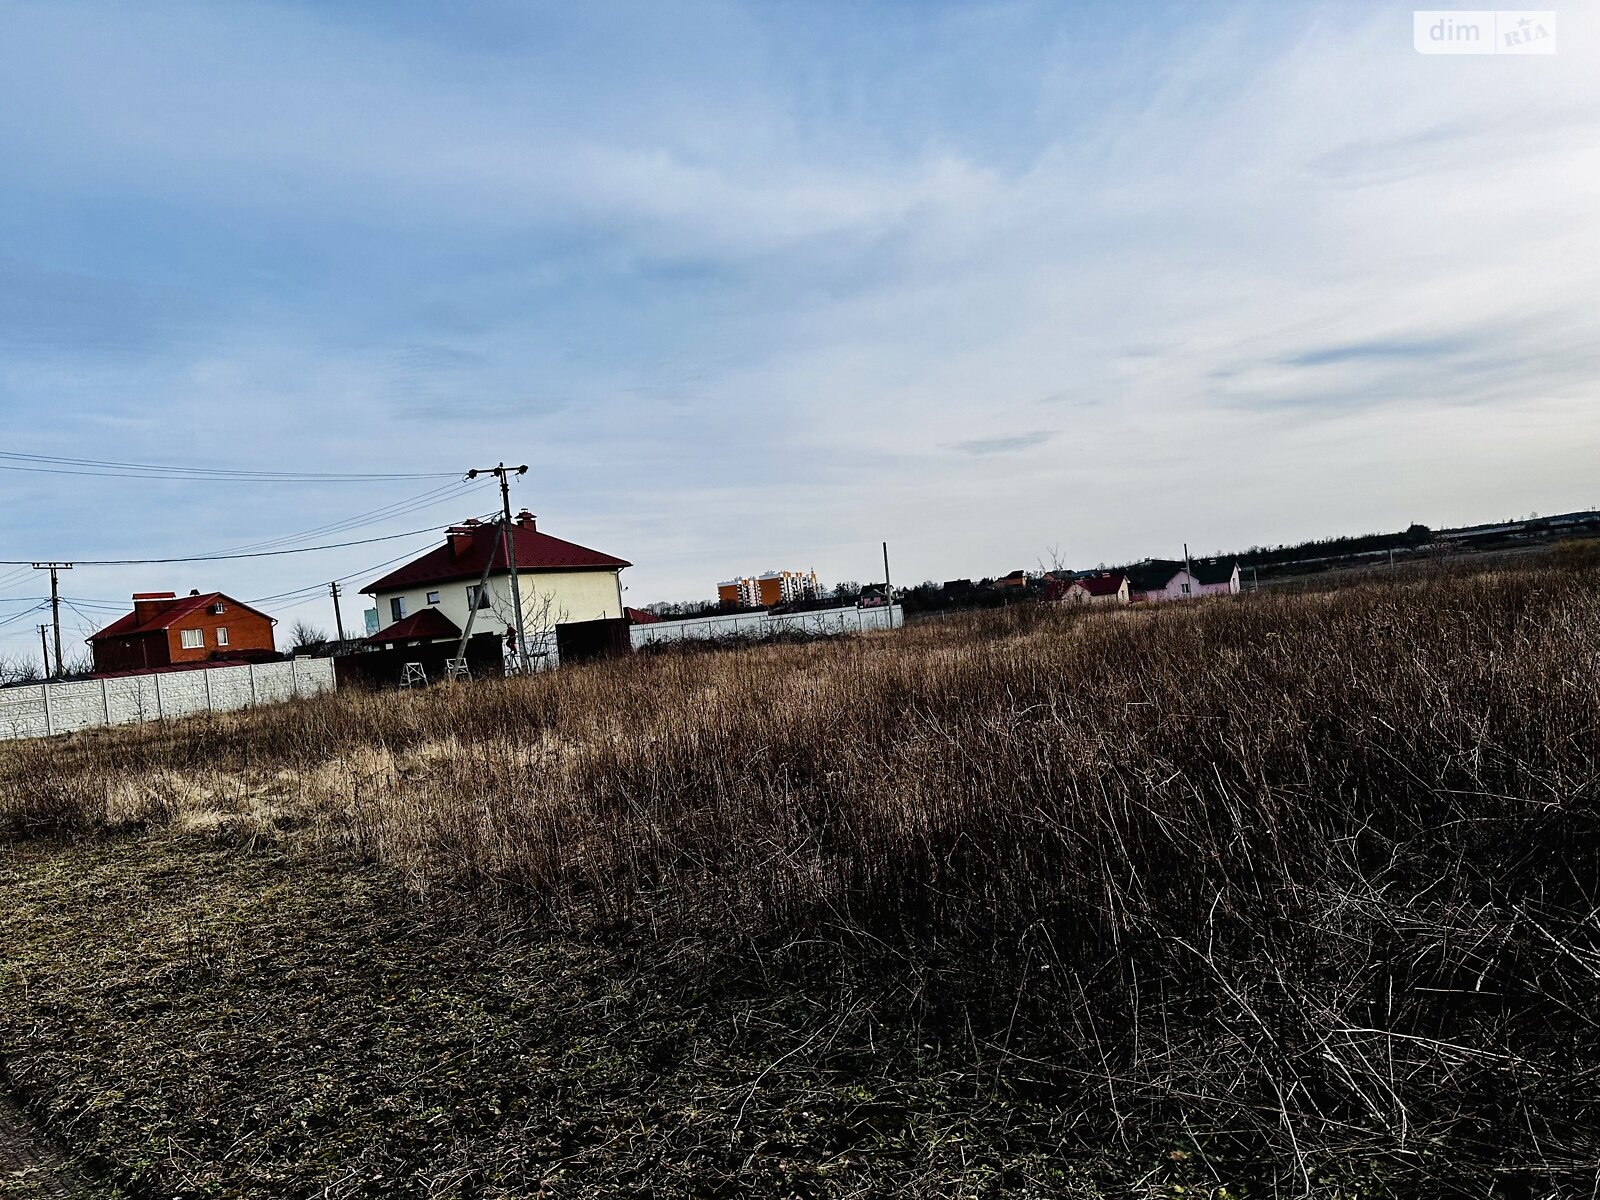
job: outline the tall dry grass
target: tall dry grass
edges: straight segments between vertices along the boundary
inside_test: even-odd
[[[1317,1177],[1460,1179],[1470,1189],[1587,1177],[1600,1163],[1600,579],[1579,566],[1432,577],[1317,594],[1256,596],[1147,611],[1077,613],[1019,610],[843,642],[631,660],[537,678],[401,695],[345,695],[237,716],[0,749],[0,808],[16,833],[170,821],[285,837],[389,864],[424,888],[514,898],[553,916],[746,951],[795,978],[867,978],[898,1003],[964,1038],[1000,1080],[1082,1100],[1069,1142],[1131,1144],[1181,1131],[1206,1154],[1247,1158],[1308,1189]]]

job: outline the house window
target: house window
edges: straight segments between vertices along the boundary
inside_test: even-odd
[[[211,606],[211,613],[215,615],[221,615],[225,610],[224,602],[218,601]]]
[[[391,620],[397,622],[404,618],[405,612],[404,597],[397,596],[391,599],[390,604]]]
[[[469,585],[466,590],[469,609],[484,610],[490,608],[490,599],[487,592],[480,590],[479,585]]]
[[[226,627],[218,627],[216,630],[216,642],[219,647],[229,645],[228,631]]]
[[[195,649],[204,647],[204,631],[199,629],[186,629],[181,631],[181,646],[185,649]]]
[[[1189,583],[1184,583],[1180,585],[1182,594],[1186,595],[1190,594],[1191,589]]]
[[[427,592],[426,601],[429,605],[435,605],[440,603],[440,592],[436,590]]]

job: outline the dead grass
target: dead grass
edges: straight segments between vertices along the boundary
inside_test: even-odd
[[[231,839],[273,839],[391,867],[418,893],[519,906],[584,935],[693,941],[724,961],[758,961],[769,987],[870,978],[881,1006],[969,1052],[996,1080],[1082,1109],[1068,1139],[1086,1154],[1183,1136],[1217,1162],[1300,1193],[1427,1181],[1471,1191],[1593,1178],[1600,1155],[1600,1048],[1591,1004],[1600,980],[1600,599],[1592,566],[1427,577],[1337,591],[1090,614],[1016,610],[842,642],[636,659],[537,678],[403,695],[346,695],[240,715],[0,748],[0,818],[19,836],[174,824]]]

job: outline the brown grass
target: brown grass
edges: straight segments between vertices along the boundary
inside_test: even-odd
[[[625,936],[688,937],[759,964],[770,986],[839,973],[880,979],[884,1004],[969,1047],[1008,1086],[1079,1098],[1075,1146],[1135,1145],[1182,1134],[1202,1155],[1247,1162],[1302,1191],[1322,1180],[1460,1179],[1468,1190],[1592,1176],[1600,1159],[1600,1041],[1593,1001],[1600,984],[1600,595],[1592,566],[1431,577],[1319,594],[1255,596],[1155,610],[1076,614],[1023,609],[841,642],[633,660],[518,680],[399,695],[347,694],[240,715],[0,748],[0,825],[20,835],[179,823],[231,838],[272,837],[392,865],[421,890],[522,903],[576,927]]]

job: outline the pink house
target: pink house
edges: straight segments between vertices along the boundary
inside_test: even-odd
[[[1150,559],[1129,567],[1126,571],[1129,602],[1157,602],[1176,599],[1187,599],[1198,595],[1197,582],[1181,562]]]
[[[1156,601],[1190,599],[1205,595],[1238,593],[1241,588],[1240,570],[1236,562],[1218,559],[1193,560],[1188,564],[1172,560],[1146,560],[1127,569],[1131,601]]]
[[[1189,568],[1197,586],[1196,590],[1200,595],[1221,594],[1236,594],[1241,591],[1242,581],[1241,571],[1238,562],[1219,559],[1197,559],[1192,561]]]

